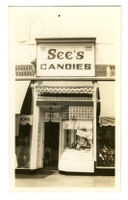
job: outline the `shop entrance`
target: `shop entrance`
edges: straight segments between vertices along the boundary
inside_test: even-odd
[[[45,124],[45,128],[44,145],[44,168],[49,169],[58,169],[58,161],[59,145],[59,123],[55,122],[46,122]]]

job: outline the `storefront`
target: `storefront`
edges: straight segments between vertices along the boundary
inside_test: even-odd
[[[40,168],[53,169],[58,169],[59,171],[74,172],[84,172],[95,173],[96,168],[115,168],[115,115],[114,111],[115,103],[115,89],[114,85],[115,75],[115,65],[96,65],[96,58],[97,54],[96,49],[96,38],[50,38],[48,39],[36,39],[37,47],[37,55],[36,60],[32,62],[30,66],[20,65],[16,65],[16,151],[16,169],[28,169],[32,170]]]

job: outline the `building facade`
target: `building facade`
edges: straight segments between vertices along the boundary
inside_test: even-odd
[[[59,171],[76,172],[86,172],[95,173],[96,168],[115,168],[115,76],[117,69],[116,50],[118,46],[119,34],[119,29],[118,25],[120,8],[92,8],[78,7],[52,8],[20,9],[11,17],[16,19],[13,26],[16,27],[16,39],[15,48],[16,52],[15,65],[15,95],[16,99],[15,114],[15,136],[16,146],[15,150],[16,160],[16,169],[28,169],[32,170],[42,168],[58,169]]]

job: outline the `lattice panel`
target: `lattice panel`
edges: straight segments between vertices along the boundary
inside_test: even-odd
[[[107,66],[109,65],[96,65],[95,68],[95,76],[98,77],[114,77],[115,75],[115,66],[113,65]]]
[[[63,108],[62,114],[62,118],[63,120],[72,119],[79,119],[77,120],[82,119],[93,119],[93,107],[89,106],[69,106],[71,107],[67,107]]]
[[[34,69],[33,65],[16,65],[15,68],[15,73],[16,77],[29,76],[34,76],[36,71],[35,72],[35,67]]]

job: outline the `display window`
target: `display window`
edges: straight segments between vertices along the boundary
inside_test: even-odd
[[[86,161],[91,159],[92,161],[93,155],[93,141],[92,120],[66,120],[68,121],[63,121],[63,127],[62,125],[63,131],[63,151],[61,156],[61,160],[67,160],[64,162],[73,161],[78,162],[79,165],[79,161]]]
[[[91,135],[92,135],[90,132],[90,136],[85,134],[87,133],[86,130],[87,129],[79,130],[70,130],[72,129],[68,130],[69,129],[65,130],[64,131],[64,149],[68,149],[81,150],[86,150],[84,151],[88,150],[89,151],[92,147],[92,139]],[[82,134],[83,132],[83,136]]]
[[[16,160],[16,164],[15,168],[30,168],[30,160],[31,142],[31,137],[33,121],[32,108],[32,92],[30,87],[29,87],[26,93],[26,95],[23,104],[21,108],[21,110],[20,114],[16,115],[15,118],[15,134],[16,132],[15,139],[15,150]]]
[[[97,166],[110,167],[115,167],[115,127],[109,126],[105,126],[107,127],[98,127],[97,138]]]
[[[16,154],[16,162],[17,160],[16,165],[17,165],[16,168],[29,168],[30,156],[30,147],[31,131],[31,126],[28,124],[24,125],[20,125],[19,128],[19,134],[20,135],[16,136],[16,150],[15,148]]]

